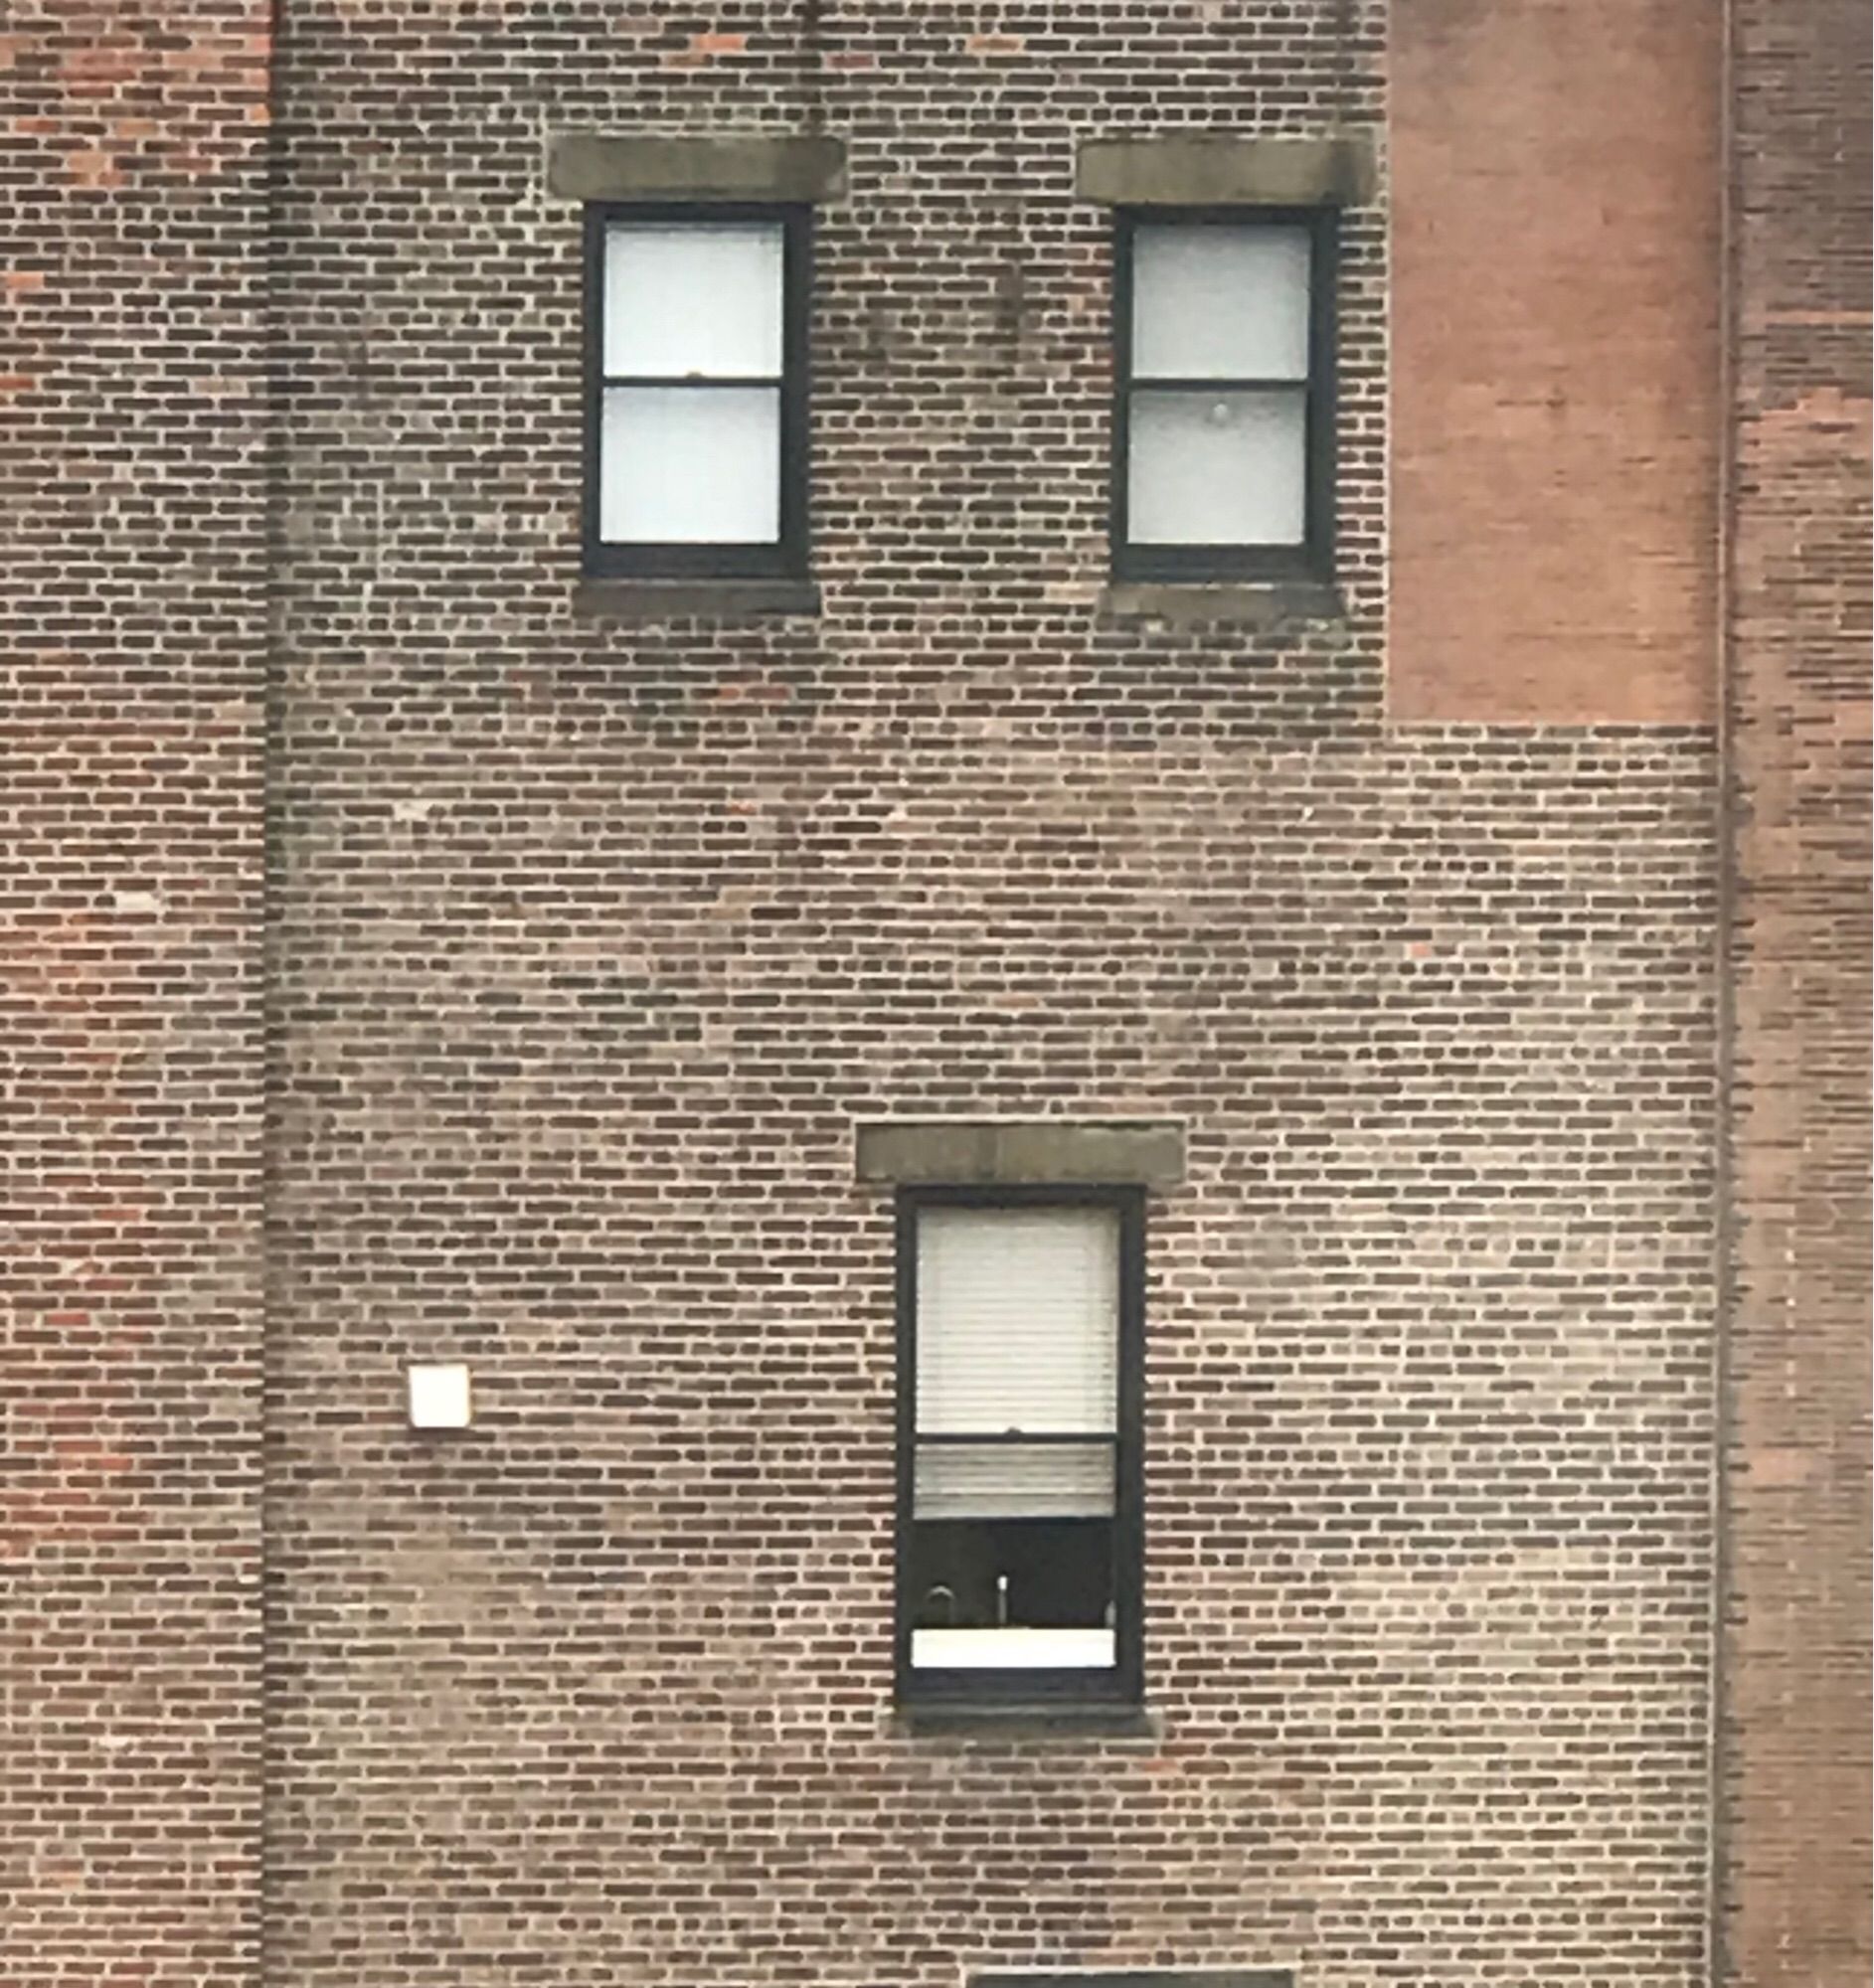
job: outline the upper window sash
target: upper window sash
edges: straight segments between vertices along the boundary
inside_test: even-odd
[[[1133,382],[1216,382],[1305,386],[1309,370],[1309,320],[1312,232],[1305,222],[1231,224],[1156,220],[1132,226],[1130,376]]]
[[[784,224],[775,219],[665,221],[620,214],[607,222],[604,234],[602,365],[605,379],[674,382],[718,381],[778,382],[784,370]]]

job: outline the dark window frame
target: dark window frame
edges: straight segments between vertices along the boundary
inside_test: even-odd
[[[1138,1705],[1143,1687],[1144,1479],[1143,1450],[1145,1189],[1133,1185],[921,1186],[899,1188],[896,1199],[897,1480],[894,1537],[895,1697],[900,1705],[970,1706]],[[1113,1536],[1114,1664],[1108,1669],[941,1669],[913,1667],[912,1499],[916,1439],[917,1225],[923,1210],[937,1207],[1003,1208],[1098,1208],[1113,1210],[1118,1220],[1118,1326]]]
[[[1339,213],[1331,206],[1242,206],[1115,209],[1112,234],[1113,383],[1111,417],[1109,526],[1112,572],[1121,580],[1333,580],[1337,404],[1336,313],[1339,260]],[[1203,392],[1292,390],[1295,383],[1258,380],[1135,380],[1132,369],[1133,244],[1138,228],[1190,224],[1221,227],[1305,226],[1310,234],[1308,372],[1305,391],[1304,536],[1296,547],[1229,544],[1133,545],[1128,536],[1130,402],[1134,390]]]
[[[808,331],[813,210],[799,203],[691,203],[606,201],[588,203],[585,208],[582,563],[587,578],[677,579],[716,578],[776,579],[805,577],[808,557]],[[603,371],[605,231],[615,222],[658,223],[700,228],[763,222],[782,227],[782,358],[779,379],[662,382],[693,387],[778,385],[780,400],[778,538],[770,542],[609,542],[599,539],[599,482],[603,396],[606,386],[624,383],[624,375],[609,380]]]

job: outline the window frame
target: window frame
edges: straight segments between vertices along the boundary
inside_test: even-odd
[[[774,202],[676,202],[610,200],[586,203],[584,218],[584,313],[582,570],[589,579],[792,579],[806,576],[808,555],[808,332],[813,211],[807,204]],[[782,350],[779,389],[778,535],[772,542],[606,542],[599,537],[602,418],[605,388],[626,378],[608,380],[603,370],[606,233],[617,222],[704,227],[767,222],[782,228]]]
[[[1335,324],[1339,260],[1339,215],[1332,205],[1245,205],[1116,208],[1112,217],[1112,391],[1110,442],[1109,537],[1112,573],[1117,580],[1186,581],[1305,579],[1332,580],[1334,552],[1337,399]],[[1190,544],[1134,545],[1128,537],[1130,398],[1139,385],[1158,391],[1242,391],[1296,384],[1262,380],[1135,381],[1132,369],[1134,240],[1138,229],[1170,225],[1231,227],[1305,226],[1310,237],[1308,367],[1305,389],[1303,539],[1298,545]]]
[[[895,1701],[904,1706],[1057,1707],[1081,1704],[1137,1706],[1143,1695],[1144,1479],[1143,1452],[1145,1188],[1134,1185],[1094,1186],[1072,1184],[1020,1186],[903,1186],[896,1194],[896,1495],[893,1549]],[[1114,1445],[1113,1573],[1114,1664],[1106,1669],[968,1668],[913,1667],[911,1657],[916,1597],[910,1579],[917,1417],[917,1286],[918,1223],[923,1210],[937,1208],[1096,1208],[1113,1211],[1118,1220],[1117,1376]]]

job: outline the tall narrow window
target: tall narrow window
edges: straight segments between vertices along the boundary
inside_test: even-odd
[[[1140,1673],[1139,1393],[1142,1213],[1136,1190],[906,1191],[900,1209],[901,1380],[899,1685],[905,1699],[1136,1698]]]
[[[677,210],[594,207],[588,210],[589,404],[585,539],[587,571],[599,575],[784,576],[804,569],[805,408],[803,312],[807,221],[800,211],[766,209]]]
[[[1125,577],[1196,580],[1327,572],[1331,551],[1333,220],[1330,212],[1119,216],[1115,248],[1115,376],[1114,565]]]

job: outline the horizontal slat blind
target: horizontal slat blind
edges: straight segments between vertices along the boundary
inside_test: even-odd
[[[920,1446],[916,1457],[913,1515],[920,1520],[997,1518],[1107,1517],[1114,1509],[1113,1451],[1110,1443],[1087,1444],[984,1443]]]
[[[917,1426],[920,1434],[1000,1433],[1110,1433],[1116,1424],[1118,1221],[1110,1208],[932,1208],[920,1213],[917,1265]]]

